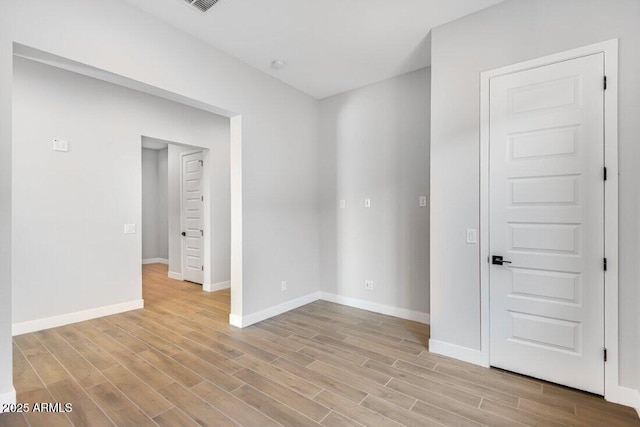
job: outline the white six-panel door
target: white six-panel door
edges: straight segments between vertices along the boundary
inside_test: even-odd
[[[197,152],[182,156],[182,213],[183,247],[182,254],[183,280],[202,284],[204,275],[203,268],[203,219],[204,207],[202,186],[203,174],[203,152]]]
[[[603,53],[492,78],[490,82],[490,253],[511,263],[490,266],[490,364],[494,366],[599,394],[604,394],[604,182],[603,178],[604,152]]]

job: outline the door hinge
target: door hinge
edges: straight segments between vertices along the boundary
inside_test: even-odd
[[[204,266],[202,266],[202,271],[204,271]]]
[[[603,265],[604,271],[607,271],[607,258],[603,258]]]
[[[200,163],[203,168],[204,163],[203,165],[203,160],[199,160]]]
[[[607,169],[605,166],[603,172],[603,177],[606,182],[607,179]]]
[[[607,76],[605,75],[603,79],[603,89],[606,90],[607,90]]]
[[[203,202],[204,201],[204,197],[202,195],[201,197],[201,201]],[[606,168],[605,167],[605,169],[606,169]],[[605,173],[606,175],[606,172]],[[606,178],[605,177],[605,179],[606,179]]]
[[[607,362],[607,349],[605,348],[604,347],[603,352],[604,362]]]
[[[205,235],[204,234],[202,229],[199,231],[201,232],[201,236]]]

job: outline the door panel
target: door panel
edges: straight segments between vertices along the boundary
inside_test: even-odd
[[[199,152],[183,156],[182,161],[182,228],[186,235],[183,238],[183,252],[182,258],[183,272],[183,279],[189,281],[202,284],[203,280],[203,198],[202,184],[203,170],[203,152]]]
[[[604,270],[604,183],[603,178],[604,152],[603,53],[492,78],[490,84],[490,254],[502,256],[512,264],[492,265],[490,269],[490,365],[600,394],[604,393]]]

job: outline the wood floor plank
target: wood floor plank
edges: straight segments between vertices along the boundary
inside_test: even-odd
[[[147,415],[152,418],[170,409],[172,405],[151,387],[134,375],[124,367],[118,365],[103,371],[104,376],[117,388],[143,411]]]
[[[238,359],[238,360],[243,366],[256,372],[276,382],[284,385],[296,392],[307,397],[312,397],[318,394],[322,389],[321,387],[307,380],[285,370],[251,357],[252,356],[246,355]]]
[[[335,412],[332,412],[326,416],[321,422],[322,425],[326,427],[361,427],[362,425],[350,419]]]
[[[90,426],[94,427],[113,426],[114,424],[107,416],[94,402],[85,392],[79,384],[72,380],[66,380],[53,384],[47,388],[56,402],[67,403],[72,403],[72,411],[68,412],[67,416],[72,423],[77,426]]]
[[[339,341],[330,337],[319,335],[313,338],[314,340],[319,342],[324,345],[328,345],[343,350],[362,355],[368,358],[386,364],[391,365],[398,359],[387,355],[385,351],[375,351],[370,349],[371,345],[367,343],[363,345],[354,344],[347,342]]]
[[[310,382],[315,384],[324,389],[332,392],[351,400],[355,402],[360,402],[368,394],[364,392],[337,380],[334,379],[326,375],[318,373],[312,370],[288,361],[284,359],[279,359],[273,364],[276,366]]]
[[[172,357],[174,359],[183,365],[188,367],[196,372],[205,379],[217,385],[226,391],[230,392],[238,388],[242,385],[241,381],[231,375],[224,372],[216,367],[215,364],[211,364],[190,353],[185,351],[177,354]]]
[[[392,377],[374,370],[332,355],[331,354],[316,350],[305,346],[300,352],[316,360],[324,362],[338,368],[345,369],[352,373],[359,375],[368,380],[383,385],[387,384]]]
[[[424,387],[425,381],[431,382],[448,386],[471,394],[477,396],[491,399],[495,401],[516,408],[520,400],[517,395],[503,393],[484,386],[424,368],[402,361],[398,361],[391,367],[373,362],[368,362],[364,365],[392,375],[396,378],[420,387]]]
[[[147,350],[140,353],[139,355],[155,367],[183,385],[188,388],[192,387],[203,381],[203,378],[192,371],[177,361],[155,350]]]
[[[411,411],[404,411],[394,405],[373,396],[367,396],[362,403],[362,406],[377,412],[406,426],[413,427],[438,427],[443,425]]]
[[[277,401],[257,390],[247,385],[233,392],[234,395],[249,405],[260,411],[284,426],[299,427],[316,427],[321,425],[307,417],[287,406]]]
[[[153,420],[161,427],[199,427],[199,424],[178,409],[174,407],[160,415],[156,416]]]
[[[23,393],[18,391],[17,402],[26,403],[30,404],[30,411],[24,415],[28,423],[31,427],[53,427],[72,426],[72,423],[65,413],[57,412],[47,412],[37,411],[35,408],[34,403],[55,403],[55,400],[48,390],[44,389],[38,389]]]
[[[206,381],[192,388],[192,392],[222,412],[228,417],[242,426],[276,427],[280,425],[266,415],[246,403],[235,396],[222,390],[210,383]]]
[[[154,422],[129,400],[114,386],[109,383],[102,383],[86,390],[115,423],[117,426],[129,426],[136,427],[155,426]]]
[[[358,404],[334,394],[323,390],[314,400],[335,411],[363,425],[368,426],[393,427],[397,427],[401,425],[377,412],[366,408]]]
[[[545,383],[543,386],[543,395],[549,396],[571,402],[577,405],[578,410],[581,406],[599,410],[603,412],[625,417],[635,420],[638,418],[637,412],[632,408],[605,401],[602,397],[568,388]]]
[[[0,427],[30,427],[23,413],[12,412],[14,413],[0,413]]]
[[[407,410],[411,409],[415,403],[416,399],[392,389],[370,381],[365,377],[360,376],[324,363],[320,361],[316,361],[307,368],[322,374],[326,375],[351,386],[366,393],[387,401]]]
[[[555,421],[549,418],[526,412],[519,409],[491,401],[490,399],[483,399],[481,404],[480,409],[503,417],[514,421],[521,422],[527,425],[543,427],[561,427],[567,425],[560,422]]]
[[[351,351],[344,350],[331,346],[326,345],[320,342],[311,339],[296,335],[293,335],[288,338],[315,350],[321,351],[349,361],[356,364],[362,364],[368,360],[367,356]]]
[[[71,378],[69,373],[66,370],[44,346],[41,343],[40,346],[36,346],[27,350],[23,350],[22,353],[45,386],[67,379]]]
[[[36,334],[56,359],[70,374],[81,386],[87,388],[105,382],[105,379],[98,369],[91,364],[72,347],[58,334],[50,330],[46,330]]]
[[[44,385],[38,376],[22,353],[20,349],[17,345],[13,345],[13,373],[14,383],[20,385],[20,392],[26,392],[38,389],[44,388]]]
[[[156,335],[143,328],[140,328],[136,330],[131,332],[132,335],[149,346],[163,353],[168,356],[172,356],[182,351],[181,348],[164,339],[163,339]]]
[[[99,370],[107,369],[112,366],[116,365],[117,361],[104,350],[98,347],[79,332],[70,327],[56,328],[55,332],[62,337],[80,354],[95,367]]]
[[[210,426],[215,427],[234,426],[237,424],[233,421],[209,404],[188,390],[178,383],[173,383],[159,390],[164,397],[178,407],[201,426]]]
[[[330,410],[306,397],[301,395],[286,387],[268,379],[253,371],[245,369],[234,374],[235,376],[251,386],[274,399],[286,404],[301,413],[318,422],[322,420],[330,411]]]
[[[144,382],[148,384],[156,390],[172,383],[174,380],[163,372],[136,354],[132,356],[121,358],[121,364]]]

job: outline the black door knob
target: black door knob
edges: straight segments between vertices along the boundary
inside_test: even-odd
[[[182,236],[186,236],[186,232],[183,231],[181,234]]]
[[[511,261],[507,261],[503,259],[503,256],[492,255],[492,264],[496,265],[511,264]]]

